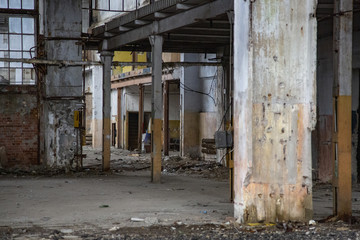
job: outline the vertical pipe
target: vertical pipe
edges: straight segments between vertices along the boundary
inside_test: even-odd
[[[111,137],[111,122],[110,124],[111,115],[111,67],[113,55],[113,52],[105,51],[101,51],[101,60],[103,64],[103,125],[102,148],[102,168],[105,172],[110,169],[110,149],[111,141],[110,143]]]
[[[161,141],[162,115],[162,52],[162,48],[163,40],[162,36],[154,35],[149,37],[150,42],[152,47],[152,125],[151,142],[152,172],[152,182],[156,183],[160,183],[161,179],[161,149],[162,145]]]
[[[169,113],[169,83],[168,81],[164,81],[163,88],[164,86],[163,93],[163,109],[164,111],[163,116],[163,120],[164,142],[164,148],[163,146],[164,155],[167,156],[169,155]]]
[[[141,154],[142,148],[142,138],[143,128],[144,110],[144,87],[141,83],[139,86],[139,105],[138,122],[138,150]]]
[[[334,132],[335,138],[334,148],[336,148],[335,152],[334,195],[334,211],[338,218],[347,221],[351,221],[352,210],[351,199],[352,194],[351,189],[351,101],[352,66],[352,52],[353,12],[353,0],[335,0],[334,5],[334,26],[333,33],[334,55],[334,98],[337,102],[334,106],[335,122]]]

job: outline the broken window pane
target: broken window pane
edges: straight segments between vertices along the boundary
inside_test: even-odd
[[[21,50],[21,35],[10,35],[10,50]]]
[[[7,0],[0,0],[0,8],[8,8]]]
[[[11,18],[13,17],[9,18],[9,32],[12,33],[21,33],[21,18]]]
[[[35,46],[34,40],[34,36],[32,35],[23,35],[23,50],[26,51],[31,51],[29,50]]]
[[[23,29],[23,33],[28,34],[34,34],[34,19],[32,18],[23,18],[22,21],[23,21],[22,25]]]
[[[22,0],[22,8],[25,9],[34,9],[34,0]]]
[[[9,0],[9,8],[20,9],[21,7],[21,1],[19,0]]]
[[[0,15],[0,33],[8,33],[9,28],[8,19],[7,17],[3,16]]]
[[[9,84],[9,72],[8,68],[0,68],[0,85],[5,84]]]
[[[6,34],[0,34],[0,50],[8,50],[8,35]]]

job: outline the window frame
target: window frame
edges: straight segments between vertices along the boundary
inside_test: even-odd
[[[11,62],[10,59],[13,58],[18,58],[23,59],[32,58],[36,57],[37,53],[37,44],[39,29],[39,24],[38,0],[33,0],[34,9],[23,9],[23,2],[27,0],[18,0],[20,4],[20,8],[10,8],[10,2],[15,0],[0,0],[7,3],[7,8],[0,8],[0,17],[4,17],[8,21],[4,24],[8,24],[8,29],[0,33],[1,34],[7,35],[7,49],[0,50],[0,52],[4,54],[3,58],[9,59],[9,61],[4,61],[3,66],[0,67],[0,69],[7,69],[8,84],[6,84],[10,86],[29,85],[37,85],[37,77],[35,71],[35,66],[30,66],[29,64],[21,62]],[[20,33],[14,33],[10,32],[10,18],[20,18]],[[26,18],[33,18],[33,33],[28,33],[24,32],[23,23]],[[20,36],[20,41],[21,48],[18,50],[11,49],[10,36]],[[33,41],[34,46],[29,49],[23,49],[24,45],[24,36],[33,36]],[[21,71],[21,81],[17,82],[16,79],[16,74],[13,80],[12,77],[13,72],[18,73],[17,71]],[[25,73],[26,69],[30,69],[30,74],[32,75],[30,79],[25,79]],[[20,53],[19,57],[10,57],[15,55],[19,54]]]

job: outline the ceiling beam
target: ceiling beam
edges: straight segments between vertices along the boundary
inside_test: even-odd
[[[158,21],[154,21],[153,24],[146,25],[124,33],[117,36],[109,39],[107,48],[102,50],[114,50],[124,45],[148,38],[151,35],[162,34],[178,28],[184,27],[198,22],[207,19],[216,17],[227,12],[228,11],[233,9],[233,0],[217,0],[212,2],[199,6]]]

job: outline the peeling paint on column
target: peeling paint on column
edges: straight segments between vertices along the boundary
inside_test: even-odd
[[[234,117],[235,133],[235,148],[234,152],[235,162],[235,216],[241,222],[271,222],[289,220],[304,221],[312,217],[312,183],[311,150],[311,132],[314,128],[316,121],[315,87],[316,45],[316,19],[311,17],[316,8],[316,0],[310,0],[303,3],[287,0],[281,1],[257,1],[252,3],[240,1],[235,1],[235,50],[234,54],[235,78],[234,94],[235,98],[235,113]]]
[[[43,104],[41,127],[44,142],[41,145],[43,162],[50,167],[70,167],[73,163],[77,150],[81,147],[79,134],[74,127],[74,111],[81,109],[82,102],[81,98],[82,94],[82,68],[71,66],[47,66],[47,70],[44,79],[42,97]],[[51,60],[65,60],[80,61],[82,57],[82,49],[74,39],[81,37],[81,1],[64,0],[62,1],[44,1],[44,11],[43,15],[46,20],[44,30],[46,59]]]
[[[47,134],[45,145],[45,151],[47,151],[47,165],[51,167],[66,167],[71,165],[74,158],[75,150],[77,145],[80,146],[80,142],[76,143],[76,134],[75,129],[73,125],[73,120],[74,116],[73,113],[76,108],[76,104],[72,103],[64,103],[64,101],[60,101],[56,102],[53,101],[46,104],[46,112],[48,112],[47,118],[48,122],[45,131]]]

